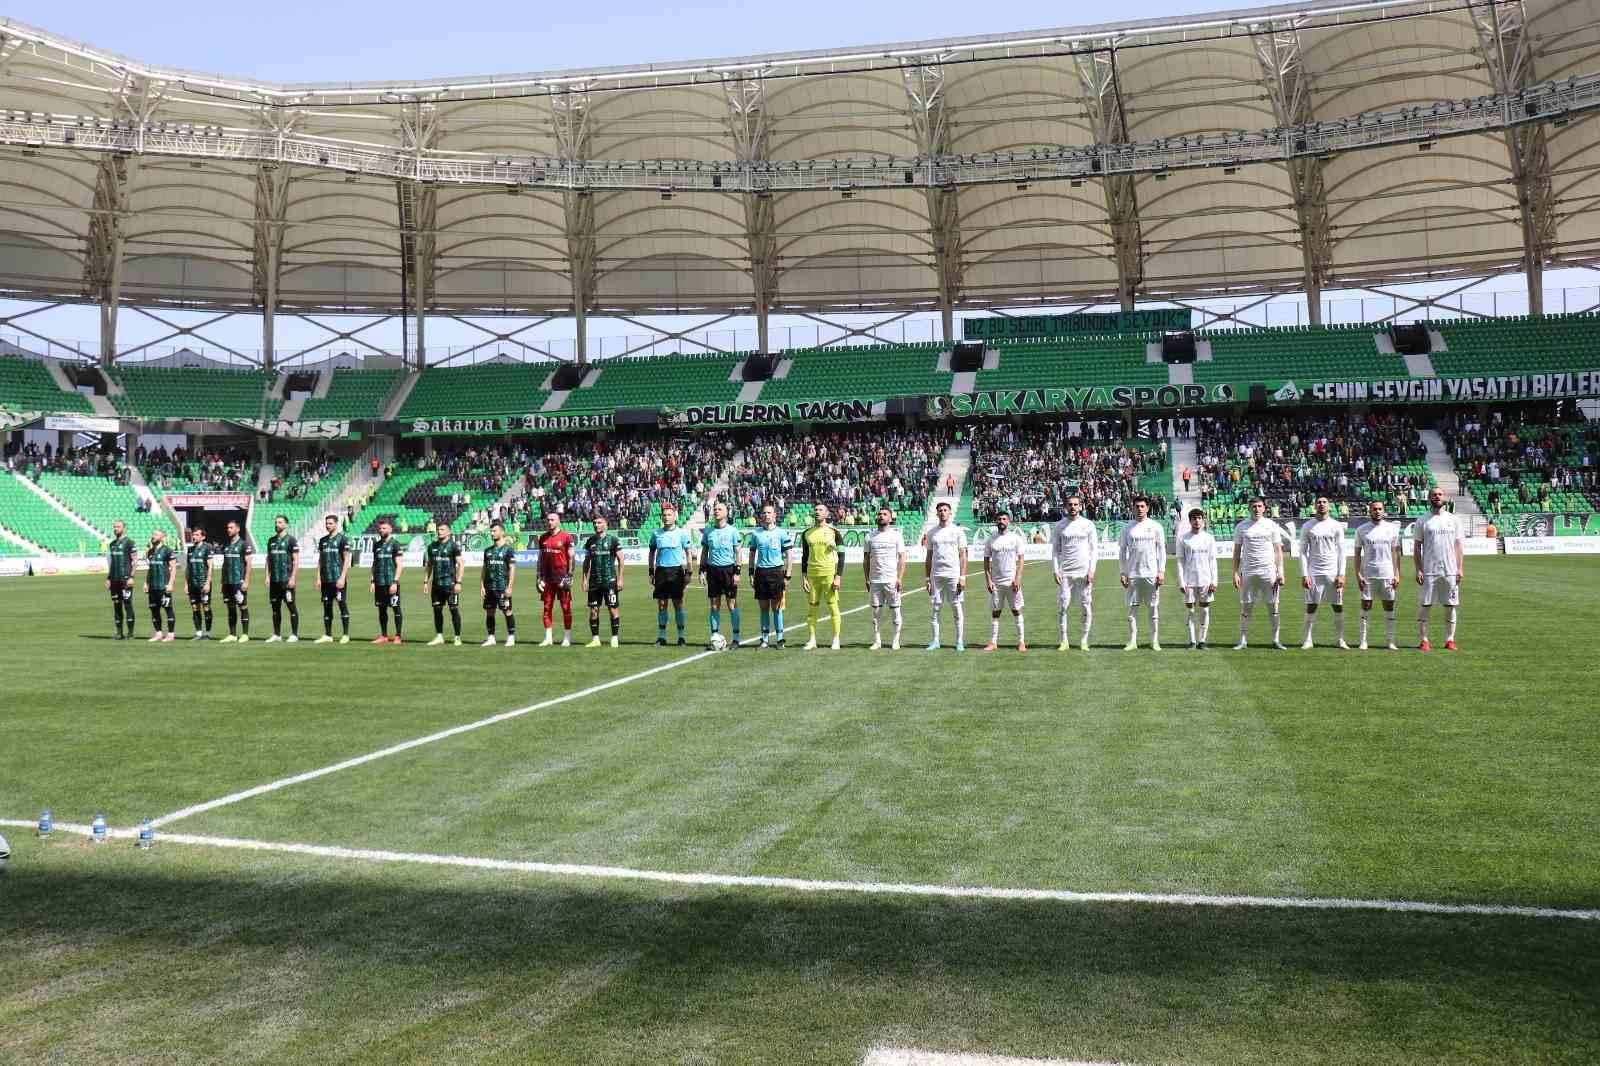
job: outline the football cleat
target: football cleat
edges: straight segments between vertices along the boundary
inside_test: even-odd
[[[958,641],[954,646],[954,650],[957,652],[965,652],[965,646],[963,642]]]
[[[818,645],[815,639],[811,639],[803,646],[803,650],[817,650]]]
[[[553,646],[554,642],[553,634],[552,630],[547,629],[545,635],[544,639],[540,642],[539,647],[548,647]]]
[[[427,646],[441,646],[445,644],[445,637],[441,634],[437,634],[433,639],[427,642]]]
[[[1314,644],[1309,638],[1299,647],[1304,651],[1308,651],[1313,650]]]
[[[161,642],[164,640],[162,633],[158,631],[148,638],[146,642]]]
[[[1016,646],[1016,650],[1020,653],[1026,653],[1028,650],[1027,644],[1020,642]]]
[[[175,633],[171,632],[167,632],[164,638],[165,642],[171,642],[175,640]]]
[[[191,639],[197,641],[204,639],[204,635],[202,631],[197,631]]]
[[[286,643],[295,643],[301,641],[297,634],[291,634],[287,639]]]
[[[1090,649],[1090,644],[1088,638],[1085,637],[1080,641],[1079,650],[1087,653]]]
[[[386,634],[375,639],[371,643],[375,645],[381,645],[389,643],[390,639]]]
[[[1057,650],[1064,653],[1070,651],[1072,647],[1070,641],[1062,641],[1058,646]]]
[[[1280,641],[1274,641],[1272,646],[1276,650],[1287,650],[1286,646]]]
[[[338,640],[338,643],[342,645],[346,645],[350,643],[350,639],[348,634],[342,634]]]
[[[897,639],[891,643],[890,650],[897,651],[901,649],[900,641]]]
[[[248,643],[251,639],[247,633],[240,635],[237,642],[242,644],[243,643]]]
[[[937,640],[927,645],[925,650],[930,651],[937,651],[941,649],[941,644]]]
[[[495,647],[498,643],[496,637],[490,634],[480,645],[482,647]]]
[[[1392,642],[1387,644],[1387,650],[1394,651],[1399,651],[1400,649],[1398,645]]]
[[[1123,651],[1135,651],[1137,648],[1137,643],[1131,639],[1123,647]]]
[[[333,643],[334,639],[331,635],[324,635],[316,639],[315,643],[322,644]]]
[[[275,633],[266,639],[266,643],[282,642],[282,637]]]
[[[1338,650],[1348,651],[1351,650],[1351,646],[1344,640],[1340,640],[1337,644]]]
[[[601,638],[597,635],[596,635],[591,638],[591,640],[584,646],[588,648],[597,648],[602,646]]]
[[[836,635],[832,641],[830,646],[830,650],[840,650],[841,646],[840,640]]]
[[[1358,646],[1358,650],[1365,651],[1369,650],[1369,644],[1365,641],[1361,641]]]
[[[458,636],[453,637],[453,645],[459,647],[463,645],[462,639]]]
[[[1161,646],[1158,641],[1152,640],[1150,647],[1151,650],[1157,652],[1161,651]]]
[[[504,647],[515,647],[515,634],[508,634]]]
[[[610,639],[610,648],[619,648],[619,638],[616,636],[612,636]]]
[[[1431,646],[1428,640],[1424,639],[1419,642],[1418,650],[1424,652],[1431,651]]]
[[[986,652],[992,652],[997,650],[999,645],[994,641],[990,641],[984,646],[983,650]]]
[[[1447,639],[1444,646],[1446,650],[1453,651],[1459,650],[1456,643],[1453,639]]]
[[[398,634],[389,639],[389,643],[393,645],[399,646],[404,644],[403,637]]]
[[[667,641],[665,637],[658,637],[655,643],[657,647],[667,647]]]
[[[1237,651],[1242,651],[1247,649],[1248,645],[1246,639],[1240,639],[1231,649]]]
[[[1192,651],[1198,649],[1198,645],[1197,642],[1191,641],[1187,644],[1187,649]]]
[[[880,650],[884,647],[880,638],[875,638],[873,642],[869,647],[869,650]]]
[[[676,646],[681,647],[687,647],[688,643],[684,636],[679,636],[676,643]]]

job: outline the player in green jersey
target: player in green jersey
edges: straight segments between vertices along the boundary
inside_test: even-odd
[[[480,576],[480,589],[488,635],[482,646],[496,646],[496,612],[504,613],[507,629],[506,648],[515,646],[516,625],[512,597],[516,574],[516,547],[507,537],[502,523],[496,521],[491,527],[492,545],[485,550]]]
[[[444,611],[447,606],[452,620],[455,646],[461,646],[460,585],[462,562],[460,544],[453,539],[449,524],[440,524],[437,528],[437,539],[428,545],[424,554],[424,570],[427,576],[425,588],[430,594],[436,636],[428,645],[435,646],[444,644],[443,623]]]
[[[299,565],[299,550],[297,539],[287,532],[288,522],[286,516],[280,514],[274,518],[274,535],[269,538],[267,546],[267,564],[270,602],[273,621],[273,634],[268,643],[281,641],[282,608],[287,605],[290,620],[291,632],[287,642],[298,642],[299,611],[296,599],[297,574]]]
[[[113,523],[113,537],[107,544],[108,566],[106,587],[112,598],[117,640],[132,638],[134,629],[134,612],[131,604],[134,584],[136,547],[132,539],[126,536],[125,523],[119,520]]]
[[[222,587],[229,618],[229,636],[222,638],[221,643],[249,643],[248,587],[250,575],[250,560],[253,550],[248,541],[242,537],[238,521],[228,521],[227,528],[228,539],[222,550]]]
[[[146,553],[147,561],[147,593],[154,631],[150,642],[174,641],[175,620],[172,602],[172,589],[175,573],[173,550],[165,543],[164,532],[158,528],[153,531]],[[162,625],[162,615],[165,611],[165,631]]]
[[[385,519],[379,523],[379,540],[374,544],[369,587],[373,590],[380,626],[380,636],[372,644],[403,644],[402,630],[403,624],[400,577],[403,570],[404,550],[392,536],[392,523]],[[392,639],[388,635],[389,612],[392,608],[394,616],[395,634]]]
[[[611,636],[610,647],[619,647],[620,616],[619,595],[623,588],[623,561],[621,545],[617,537],[608,531],[608,519],[603,515],[596,515],[594,522],[594,533],[584,541],[585,558],[581,570],[581,584],[586,593],[592,638],[587,647],[600,647],[599,624],[599,610],[602,605],[609,609]]]
[[[212,600],[212,570],[211,563],[212,551],[205,539],[205,530],[197,525],[190,533],[191,542],[186,553],[186,584],[195,630],[194,640],[205,640],[210,638],[213,621]]]
[[[348,572],[351,564],[351,551],[348,537],[338,530],[338,519],[334,514],[325,515],[325,535],[318,540],[317,586],[321,596],[325,634],[316,643],[333,643],[332,631],[334,607],[338,607],[341,623],[341,635],[339,643],[348,645],[350,616],[347,595]]]

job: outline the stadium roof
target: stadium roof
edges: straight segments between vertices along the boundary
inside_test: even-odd
[[[0,19],[0,294],[63,300],[295,312],[347,311],[524,314],[817,311],[1005,307],[1299,291],[1495,273],[1594,260],[1600,248],[1600,149],[1593,109],[1600,105],[1600,1],[1530,0],[1526,3],[1361,3],[1292,5],[1211,15],[810,53],[433,81],[283,85],[154,67]]]

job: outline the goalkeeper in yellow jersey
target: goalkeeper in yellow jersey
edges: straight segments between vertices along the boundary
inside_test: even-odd
[[[833,625],[832,649],[839,650],[842,619],[839,603],[841,580],[839,565],[840,534],[830,523],[830,511],[826,505],[818,504],[815,509],[813,525],[801,534],[803,586],[807,596],[807,622],[809,637],[805,650],[818,648],[817,633],[819,606],[826,601]]]

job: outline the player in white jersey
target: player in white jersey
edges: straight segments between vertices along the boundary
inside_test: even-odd
[[[1342,650],[1350,650],[1345,638],[1345,621],[1343,615],[1343,594],[1346,578],[1345,525],[1330,516],[1331,502],[1327,496],[1318,496],[1314,502],[1314,518],[1303,525],[1299,534],[1300,568],[1306,604],[1306,611],[1302,650],[1312,650],[1315,619],[1318,606],[1323,603],[1330,603],[1334,616],[1337,645]]]
[[[1137,608],[1148,604],[1152,651],[1160,651],[1158,624],[1159,597],[1167,559],[1165,529],[1149,517],[1149,501],[1142,496],[1134,500],[1135,520],[1124,528],[1119,538],[1119,563],[1122,584],[1125,589],[1130,636],[1124,650],[1135,650],[1137,646]]]
[[[1098,560],[1098,529],[1094,522],[1083,516],[1082,498],[1073,495],[1066,500],[1067,517],[1054,526],[1051,539],[1055,580],[1058,587],[1058,610],[1061,640],[1058,651],[1070,650],[1068,617],[1071,604],[1076,599],[1081,611],[1080,649],[1089,651],[1089,637],[1092,621],[1093,583]]]
[[[881,614],[886,603],[891,609],[894,628],[891,650],[899,650],[902,627],[901,595],[908,550],[903,532],[892,524],[893,517],[888,508],[880,508],[876,517],[877,528],[868,535],[863,556],[863,573],[871,603],[874,637],[870,650],[880,650],[883,646],[881,635]]]
[[[1399,524],[1386,519],[1385,506],[1382,501],[1372,500],[1368,507],[1369,521],[1358,528],[1355,537],[1354,567],[1361,596],[1360,635],[1359,650],[1367,650],[1370,612],[1374,599],[1383,601],[1387,648],[1398,651],[1395,641],[1395,609],[1402,559]]]
[[[996,517],[996,530],[984,543],[984,570],[991,614],[991,634],[984,651],[997,651],[1002,608],[1009,603],[1016,627],[1018,652],[1026,652],[1023,607],[1022,574],[1026,544],[1020,535],[1009,528],[1010,518],[1008,511],[1001,511]]]
[[[1186,609],[1186,626],[1190,650],[1204,650],[1207,646],[1210,607],[1214,599],[1218,582],[1217,545],[1211,533],[1205,529],[1204,511],[1196,507],[1188,512],[1189,528],[1177,538],[1177,569]],[[1200,612],[1198,628],[1196,622],[1196,609]]]
[[[926,650],[938,650],[941,646],[941,623],[944,604],[952,605],[956,629],[955,651],[964,651],[964,602],[965,578],[968,560],[968,540],[965,531],[951,522],[951,505],[941,501],[936,507],[937,524],[925,532],[922,539],[925,550],[925,581],[932,608],[932,639]]]
[[[1429,491],[1430,514],[1412,525],[1416,578],[1419,585],[1419,650],[1429,651],[1429,617],[1431,605],[1438,603],[1446,609],[1446,650],[1456,651],[1455,635],[1464,567],[1464,531],[1458,518],[1445,508],[1445,494],[1441,488],[1435,487]]]
[[[1236,525],[1233,538],[1233,586],[1240,591],[1240,637],[1233,650],[1244,650],[1247,646],[1248,626],[1257,600],[1267,603],[1270,617],[1273,647],[1282,651],[1279,598],[1284,579],[1283,547],[1288,535],[1274,520],[1265,517],[1266,501],[1259,497],[1250,501],[1251,518]]]

